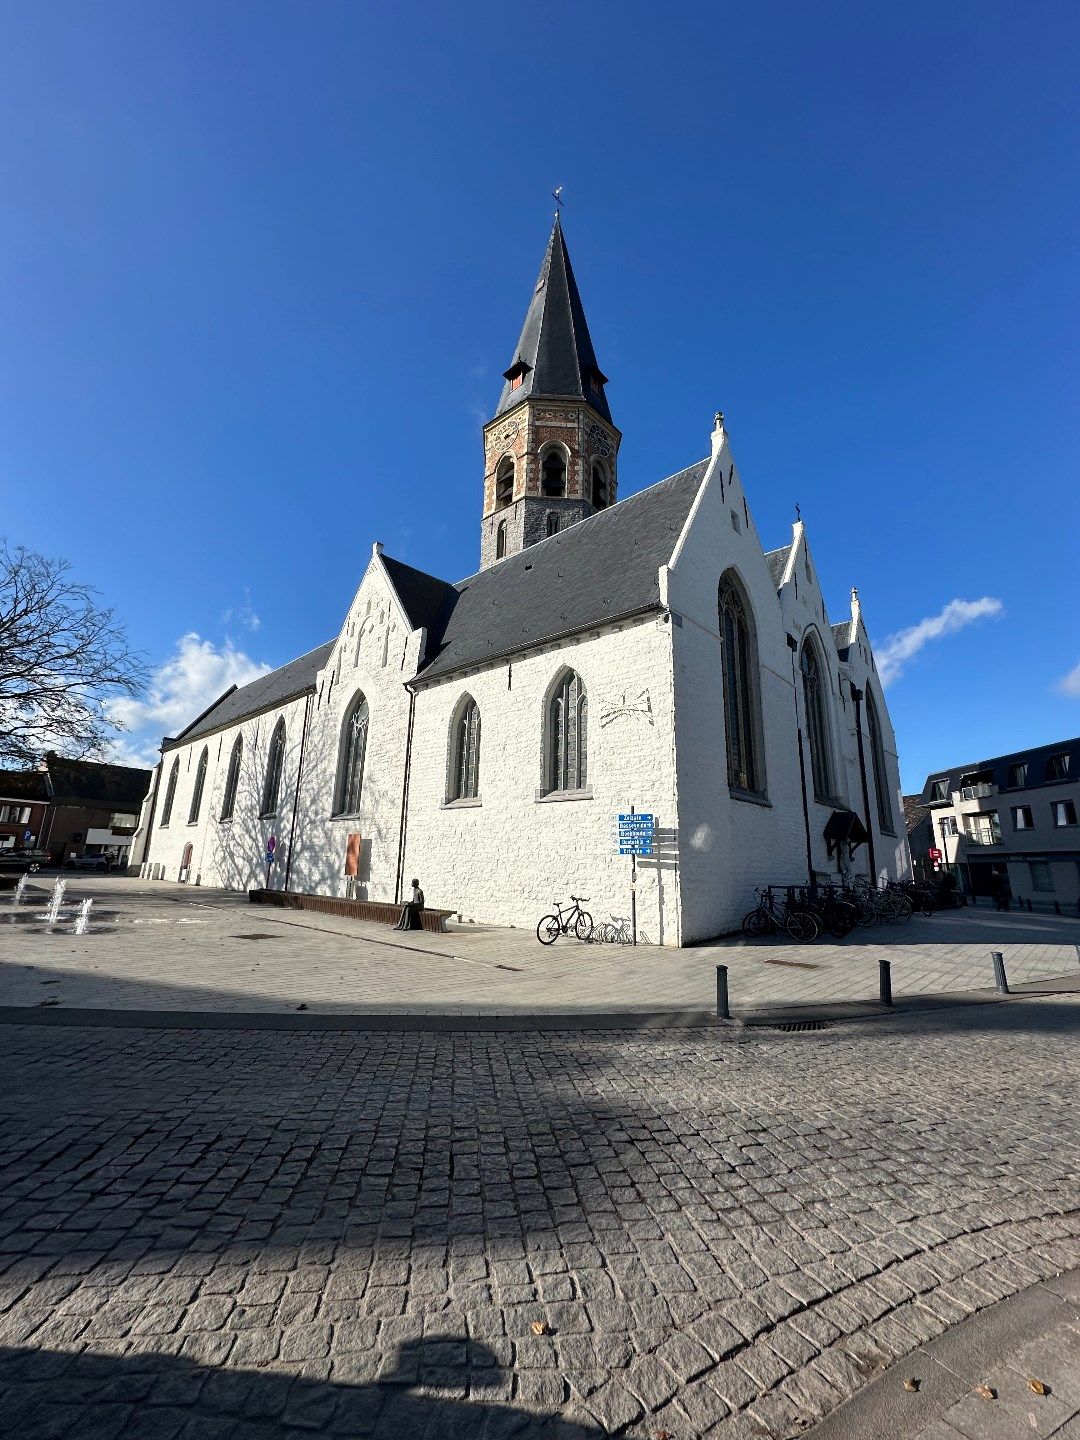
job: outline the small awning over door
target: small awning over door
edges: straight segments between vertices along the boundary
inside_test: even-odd
[[[824,828],[824,835],[827,845],[827,852],[830,858],[839,852],[839,847],[843,844],[847,845],[850,859],[859,844],[865,843],[868,837],[864,826],[858,815],[847,809],[833,811]]]

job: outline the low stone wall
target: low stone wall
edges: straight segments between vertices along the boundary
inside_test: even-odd
[[[259,889],[248,891],[250,903],[269,905],[296,910],[307,910],[344,917],[372,921],[376,923],[396,924],[401,915],[402,905],[389,902],[345,899],[337,897]],[[426,909],[421,914],[422,929],[435,933],[446,933],[446,919],[454,913],[450,910]]]

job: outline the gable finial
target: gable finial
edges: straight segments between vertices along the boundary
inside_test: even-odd
[[[801,522],[801,508],[799,503],[795,501],[795,518],[797,523]]]
[[[553,190],[552,195],[556,203],[555,220],[559,221],[561,209],[563,205],[562,192],[564,187],[560,185]]]

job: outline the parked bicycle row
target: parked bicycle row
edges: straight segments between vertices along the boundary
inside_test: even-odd
[[[868,927],[881,923],[900,924],[909,920],[916,909],[927,916],[933,912],[932,897],[920,887],[904,883],[890,882],[883,888],[874,888],[868,880],[860,878],[846,885],[771,885],[757,889],[757,905],[743,917],[742,932],[752,938],[784,932],[799,943],[810,943],[825,931],[834,938],[842,939],[858,926]]]
[[[537,926],[537,937],[541,944],[550,945],[560,936],[574,935],[579,940],[595,943],[631,944],[632,937],[630,916],[611,916],[609,921],[594,925],[592,915],[581,907],[590,902],[587,897],[570,897],[572,905],[566,906],[555,900],[555,911],[541,918]]]

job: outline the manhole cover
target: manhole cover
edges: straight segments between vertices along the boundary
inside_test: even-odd
[[[277,940],[284,937],[276,934],[261,932],[249,932],[245,933],[234,934],[229,937],[242,940],[255,941]]]
[[[766,1028],[786,1033],[816,1031],[828,1029],[828,1023],[820,1020],[800,1020],[798,1021],[785,1021],[762,1025],[758,1028]]]

